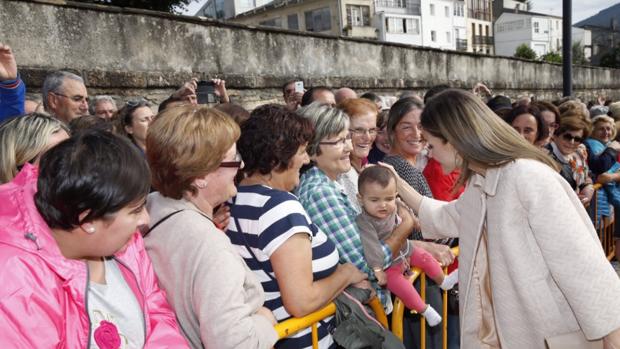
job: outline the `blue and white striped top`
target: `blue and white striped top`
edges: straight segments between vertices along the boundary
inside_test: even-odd
[[[284,307],[270,261],[270,256],[289,238],[298,233],[306,233],[311,236],[312,246],[312,266],[314,281],[321,279],[330,275],[335,271],[339,260],[339,256],[335,246],[319,228],[313,224],[295,195],[288,192],[277,190],[261,185],[239,186],[237,196],[231,200],[231,216],[227,233],[231,240],[249,267],[261,282],[265,293],[265,307],[271,309],[278,322],[285,320],[291,317]],[[311,348],[311,333],[309,328],[276,343],[275,348]],[[329,332],[333,321],[331,317],[318,324],[319,348],[331,348],[335,346]],[[246,248],[246,242],[250,247],[256,258],[255,260]],[[242,232],[238,232],[234,218],[237,218]]]

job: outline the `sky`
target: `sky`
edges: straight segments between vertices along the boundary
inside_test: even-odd
[[[619,2],[618,0],[572,0],[573,12],[573,24],[587,18],[598,13],[598,12]],[[562,14],[562,0],[531,0],[533,6],[532,11],[536,12],[561,16]],[[191,3],[188,7],[186,14],[194,15],[207,0],[199,0]]]

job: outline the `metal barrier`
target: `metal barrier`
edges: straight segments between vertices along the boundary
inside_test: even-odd
[[[292,318],[275,325],[275,329],[278,334],[279,339],[285,338],[294,334],[305,328],[311,327],[312,335],[312,345],[314,349],[318,349],[318,330],[317,323],[321,320],[335,314],[336,308],[335,303],[330,303],[325,307],[302,318]],[[386,328],[388,328],[387,318],[382,305],[378,298],[374,297],[369,303],[369,305],[375,314],[378,321]]]
[[[603,186],[599,183],[593,185],[594,193],[591,203],[593,205],[590,214],[604,251],[609,261],[615,257],[614,243],[614,235],[615,221],[613,212],[609,217],[603,217],[598,219],[599,214],[598,211],[598,192]],[[613,207],[610,203],[610,208]]]
[[[392,332],[403,341],[403,318],[405,307],[402,301],[397,298],[394,303],[394,308],[392,314]],[[442,348],[447,349],[447,320],[448,310],[447,291],[443,291],[442,300],[443,305],[442,308]],[[420,276],[420,295],[423,300],[426,300],[426,275],[420,270],[422,269],[415,267],[417,268],[412,268],[412,274],[408,279],[413,283]],[[420,326],[420,349],[426,349],[426,322],[423,316],[421,317]],[[459,247],[455,247],[451,249],[455,256],[459,256]],[[447,273],[447,268],[444,268],[444,273]]]

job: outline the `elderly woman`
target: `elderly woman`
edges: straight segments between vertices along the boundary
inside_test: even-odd
[[[146,254],[138,227],[148,223],[149,217],[144,208],[144,201],[149,189],[149,171],[146,163],[135,147],[122,137],[99,131],[77,135],[57,145],[43,155],[38,170],[28,163],[11,182],[0,187],[0,277],[4,285],[0,290],[0,348],[188,348],[178,329],[175,317],[159,287],[149,259]]]
[[[460,237],[460,284],[461,348],[546,348],[545,341],[564,334],[584,340],[604,339],[609,348],[620,348],[620,280],[604,255],[599,240],[586,211],[572,189],[555,170],[556,164],[542,151],[528,142],[497,116],[473,94],[458,90],[449,90],[438,95],[428,103],[421,117],[424,138],[429,142],[431,156],[439,161],[446,172],[461,167],[461,181],[467,183],[466,190],[459,199],[451,202],[441,202],[424,196],[412,189],[403,181],[399,181],[402,198],[419,214],[422,230],[427,238],[447,237]]]
[[[587,164],[581,162],[581,158],[587,158],[587,154],[582,154],[586,151],[582,144],[589,134],[590,128],[587,121],[577,117],[564,117],[555,132],[550,143],[545,148],[561,168],[560,174],[571,186],[576,192],[585,206],[589,205],[593,195],[593,191],[592,180],[589,175],[589,170]]]
[[[532,105],[518,105],[517,107],[513,108],[506,118],[505,121],[509,124],[525,139],[531,144],[535,144],[540,146],[544,145],[549,134],[549,127],[546,125],[539,108]]]
[[[0,184],[10,182],[23,166],[27,163],[37,166],[41,156],[44,152],[63,140],[69,137],[69,130],[63,122],[44,114],[32,113],[10,119],[0,124]]]
[[[312,222],[295,195],[288,193],[298,185],[300,168],[309,162],[306,146],[313,136],[312,123],[281,106],[265,105],[254,110],[242,127],[242,135],[238,142],[239,150],[246,164],[243,170],[246,176],[240,183],[237,196],[232,199],[231,214],[228,235],[259,279],[268,295],[266,306],[273,311],[280,322],[293,316],[302,317],[321,308],[331,301],[347,286],[365,280],[367,276],[350,263],[338,264],[338,253],[333,242]],[[276,348],[311,348],[311,332],[309,328],[277,343]],[[324,348],[336,347],[329,332],[332,321],[331,317],[318,325],[319,347]]]
[[[167,109],[154,121],[147,138],[147,156],[152,172],[152,185],[159,191],[148,196],[147,208],[152,218],[150,229],[145,238],[145,244],[161,283],[175,311],[183,333],[193,348],[271,348],[277,340],[277,335],[273,327],[275,320],[271,312],[263,306],[265,298],[261,284],[239,255],[227,236],[213,224],[213,209],[237,193],[233,179],[243,164],[236,150],[235,142],[240,134],[239,128],[232,118],[214,109],[196,106],[183,106]]]
[[[591,136],[585,140],[585,144],[588,155],[588,164],[593,175],[595,181],[603,184],[603,188],[598,191],[598,202],[602,215],[609,215],[609,211],[604,208],[614,205],[614,214],[616,222],[620,222],[620,163],[618,163],[618,153],[620,149],[616,142],[613,142],[616,132],[614,119],[608,116],[601,115],[592,119],[593,129]],[[616,251],[620,251],[620,224],[615,224]]]
[[[154,115],[149,103],[143,99],[128,101],[124,107],[119,110],[116,117],[119,126],[118,131],[122,134],[126,135],[130,140],[144,152],[146,149],[146,138],[148,129],[151,122],[153,121]]]
[[[355,218],[358,214],[341,186],[337,181],[338,177],[351,169],[350,155],[352,151],[351,140],[349,130],[349,118],[343,111],[315,103],[298,110],[299,114],[310,121],[314,128],[314,137],[310,140],[306,148],[313,166],[301,176],[298,192],[299,200],[313,222],[335,243],[342,263],[352,263],[362,272],[368,275],[384,305],[391,311],[391,303],[385,292],[376,284],[374,275],[366,263],[363,252],[363,248]],[[408,212],[399,209],[403,222],[385,242],[382,247],[385,257],[385,267],[391,263],[392,253],[397,254],[413,227],[412,219]]]
[[[357,199],[357,192],[358,174],[367,163],[367,158],[378,132],[376,125],[378,110],[376,104],[368,99],[360,98],[346,99],[337,107],[344,111],[349,117],[349,130],[351,138],[352,150],[350,154],[351,169],[339,177],[338,181],[344,188],[347,195],[355,210],[359,213],[361,209]]]

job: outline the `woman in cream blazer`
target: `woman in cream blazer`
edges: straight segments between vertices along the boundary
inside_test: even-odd
[[[467,184],[464,194],[457,201],[443,202],[424,197],[400,180],[399,187],[400,196],[418,212],[423,235],[428,238],[460,237],[461,328],[461,348],[545,349],[545,339],[564,334],[581,331],[589,341],[604,338],[605,348],[620,348],[620,280],[605,257],[593,226],[578,198],[556,170],[553,160],[526,141],[491,111],[475,95],[459,90],[448,90],[430,100],[421,117],[423,134],[428,143],[431,156],[441,163],[445,174],[461,167],[460,183]]]

